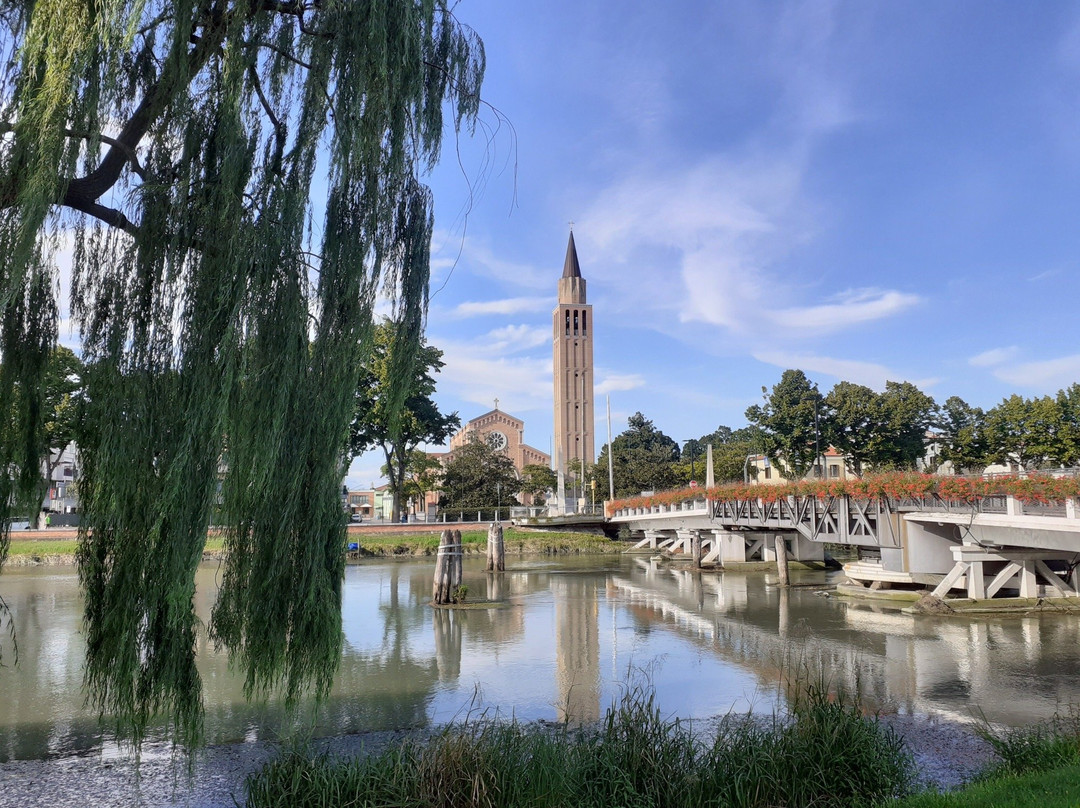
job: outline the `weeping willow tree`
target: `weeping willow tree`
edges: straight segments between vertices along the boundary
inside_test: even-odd
[[[91,701],[126,735],[140,741],[152,719],[165,718],[179,743],[194,745],[201,739],[202,699],[194,652],[199,626],[191,601],[211,512],[218,508],[227,526],[226,557],[209,634],[229,651],[250,696],[280,691],[291,704],[306,693],[327,694],[340,655],[344,525],[339,490],[359,364],[370,339],[375,302],[389,298],[401,333],[415,347],[420,339],[427,300],[432,203],[421,178],[437,159],[444,128],[473,130],[484,65],[482,43],[437,0],[0,0],[0,304],[3,308],[0,411],[7,412],[0,443],[0,508],[5,526],[34,475],[42,373],[57,336],[59,281],[55,257],[59,246],[72,244],[71,313],[83,339],[86,379],[79,573],[85,593],[86,683]],[[402,350],[394,378],[409,379],[413,354]]]

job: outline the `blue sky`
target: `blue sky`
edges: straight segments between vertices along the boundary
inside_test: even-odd
[[[1080,379],[1080,354],[1075,317],[1080,296],[1080,6],[1071,3],[957,2],[656,2],[462,0],[455,13],[485,40],[488,64],[484,95],[514,127],[446,143],[443,162],[430,179],[437,205],[429,341],[446,352],[436,399],[468,420],[494,405],[525,419],[527,442],[547,452],[552,428],[551,317],[571,219],[594,316],[598,449],[605,439],[603,400],[610,393],[615,435],[638,410],[678,441],[745,422],[743,412],[790,367],[802,368],[825,392],[842,379],[881,389],[887,379],[913,381],[940,402],[953,394],[987,408],[1013,392],[1041,396]],[[381,459],[370,454],[355,463],[349,481],[360,486],[377,479]]]

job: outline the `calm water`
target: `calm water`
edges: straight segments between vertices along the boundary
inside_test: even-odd
[[[586,720],[598,718],[631,677],[648,675],[664,712],[692,718],[750,709],[771,712],[777,700],[777,672],[800,664],[825,665],[837,679],[859,684],[872,706],[968,719],[980,711],[993,722],[1023,726],[1080,701],[1080,617],[1058,614],[979,620],[905,616],[894,610],[826,598],[811,587],[777,590],[769,573],[698,573],[635,556],[510,561],[512,570],[500,578],[482,572],[482,558],[466,559],[465,580],[473,595],[507,601],[503,608],[453,612],[429,608],[433,560],[367,562],[347,569],[344,587],[344,655],[331,700],[314,718],[317,734],[423,726],[486,709],[525,719]],[[110,740],[82,699],[81,601],[73,568],[7,568],[0,577],[0,593],[13,610],[20,651],[19,666],[0,669],[0,760],[72,754],[100,748]],[[274,704],[248,705],[225,657],[206,644],[199,649],[207,708],[207,734],[209,743],[275,737],[280,731],[280,712]],[[199,570],[197,610],[205,621],[215,594],[216,566]],[[826,572],[804,572],[794,577],[798,584],[826,583]]]

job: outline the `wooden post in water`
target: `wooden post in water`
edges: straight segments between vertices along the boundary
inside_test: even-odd
[[[788,560],[784,535],[779,533],[774,535],[774,542],[780,586],[785,587],[789,586]]]
[[[503,534],[503,529],[500,522],[496,521],[489,526],[487,542],[487,553],[486,570],[502,572],[505,571],[505,550]]]
[[[451,567],[450,591],[452,601],[458,587],[462,584],[462,568],[463,562],[462,558],[463,554],[462,535],[460,530],[454,529],[452,537],[453,552],[451,554],[452,569]]]
[[[461,536],[460,531],[452,531],[448,529],[442,532],[439,545],[434,576],[432,602],[437,605],[444,605],[452,603],[455,589],[461,582]]]
[[[695,569],[701,569],[703,556],[701,530],[693,530],[691,538],[691,547],[693,563]]]

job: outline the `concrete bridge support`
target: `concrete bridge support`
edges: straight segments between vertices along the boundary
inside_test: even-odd
[[[703,563],[744,563],[749,560],[747,541],[748,533],[744,531],[731,531],[714,529],[710,531],[712,536],[710,552],[703,557]],[[753,549],[760,551],[760,538]]]
[[[787,548],[787,553],[789,560],[801,562],[823,562],[825,557],[824,544],[812,541],[794,531],[783,531],[782,533],[766,534],[769,535],[762,548],[762,560],[772,562],[777,560],[773,537],[780,535],[784,537]]]
[[[993,598],[1004,587],[1015,589],[1021,598],[1054,597],[1080,597],[1080,593],[1047,565],[1047,560],[1070,560],[1071,554],[1006,548],[995,549],[972,544],[966,544],[951,547],[955,562],[951,570],[932,592],[937,597],[943,597],[955,586],[963,584],[968,598],[977,599]]]
[[[670,539],[670,531],[660,530],[643,530],[644,538],[637,542],[631,549],[645,549],[658,550],[661,543]]]

